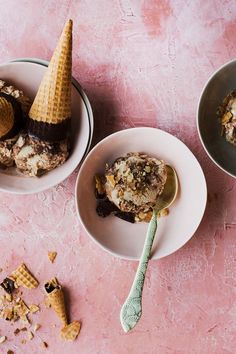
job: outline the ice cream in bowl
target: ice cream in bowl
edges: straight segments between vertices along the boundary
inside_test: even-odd
[[[97,144],[90,152],[81,166],[77,179],[75,192],[77,212],[81,223],[92,239],[104,249],[114,255],[126,259],[139,260],[141,255],[149,222],[152,218],[157,201],[162,195],[168,179],[168,165],[178,174],[180,188],[175,203],[168,208],[162,208],[155,214],[158,221],[158,233],[154,241],[151,254],[151,258],[160,258],[173,252],[184,244],[194,233],[202,217],[206,201],[206,183],[200,166],[196,159],[186,146],[175,137],[159,129],[143,127],[123,130],[108,136]],[[189,200],[194,200],[193,206],[189,207]]]
[[[91,138],[90,119],[84,98],[81,93],[72,83],[72,20],[67,20],[49,63],[47,67],[33,62],[11,62],[0,65],[0,189],[9,192],[25,194],[38,192],[58,184],[71,174],[80,162],[86,152]]]

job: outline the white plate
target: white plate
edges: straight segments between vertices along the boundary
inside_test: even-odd
[[[185,144],[170,134],[158,129],[145,127],[143,128],[134,128],[120,131],[105,138],[94,147],[88,155],[82,164],[78,176],[76,186],[76,205],[79,218],[87,232],[92,238],[98,244],[114,255],[125,259],[136,260],[140,257],[144,241],[147,228],[147,223],[131,224],[114,216],[110,216],[103,218],[96,215],[96,200],[94,194],[94,174],[104,172],[105,163],[111,163],[118,157],[132,151],[143,152],[162,159],[167,163],[174,167],[178,175],[180,186],[178,197],[173,205],[170,209],[169,215],[160,219],[156,237],[154,242],[152,258],[158,259],[168,255],[174,252],[185,244],[192,236],[195,232],[203,216],[206,204],[207,196],[207,189],[204,175],[198,161]]]
[[[26,177],[21,174],[17,173],[15,168],[8,169],[4,171],[0,171],[0,190],[17,194],[29,194],[39,192],[47,189],[60,183],[70,175],[81,161],[89,146],[91,139],[91,132],[89,114],[92,114],[88,110],[78,90],[72,85],[72,135],[71,139],[72,145],[72,151],[67,161],[62,165],[39,178],[32,178]],[[13,62],[0,65],[0,78],[12,84],[18,88],[23,90],[26,95],[33,99],[36,93],[46,68],[45,66],[34,63],[26,62]]]

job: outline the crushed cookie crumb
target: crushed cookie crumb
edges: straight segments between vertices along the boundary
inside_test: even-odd
[[[43,349],[44,348],[48,348],[48,344],[47,343],[43,341],[42,344]]]
[[[9,350],[8,349],[7,354],[13,354],[15,353],[11,350]]]
[[[53,251],[49,251],[48,253],[48,257],[52,264],[53,262],[54,264],[54,261],[57,256],[57,252]]]
[[[28,331],[27,335],[29,340],[32,340],[34,338],[34,334],[30,331]]]
[[[35,313],[39,311],[40,309],[40,307],[38,305],[34,304],[33,304],[29,306],[29,309],[31,313]]]
[[[20,333],[20,329],[18,328],[16,328],[14,332],[14,335],[16,335]]]
[[[27,331],[27,329],[28,328],[24,327],[19,330],[21,331]]]

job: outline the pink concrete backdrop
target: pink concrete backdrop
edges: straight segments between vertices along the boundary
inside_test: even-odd
[[[9,323],[1,320],[0,335],[8,335],[8,341],[0,346],[1,354],[12,348],[16,353],[95,354],[234,354],[236,350],[236,253],[235,234],[236,230],[235,181],[216,168],[203,151],[196,132],[195,117],[198,100],[202,87],[209,76],[217,67],[236,56],[236,5],[235,1],[210,0],[206,1],[130,0],[60,0],[0,0],[0,61],[26,56],[49,59],[51,55],[65,20],[70,17],[74,20],[74,31],[73,74],[87,92],[94,110],[95,122],[94,143],[116,130],[142,125],[158,127],[174,134],[185,142],[196,155],[201,163],[208,182],[209,200],[205,217],[198,231],[185,247],[163,260],[151,262],[144,290],[144,313],[139,325],[129,334],[124,334],[119,323],[119,313],[121,305],[128,291],[136,269],[136,264],[114,258],[94,245],[82,229],[76,217],[74,198],[74,189],[77,170],[62,184],[43,193],[31,196],[15,196],[1,193],[0,214],[0,266],[4,269],[3,276],[20,262],[25,261],[42,282],[55,274],[69,290],[71,318],[83,321],[82,329],[78,340],[73,343],[61,342],[58,333],[58,322],[53,313],[44,309],[35,317],[42,327],[38,335],[50,345],[46,351],[41,350],[39,337],[24,345],[20,344],[22,336],[15,337]],[[56,250],[58,254],[55,264],[51,265],[47,258],[47,250]],[[42,299],[42,289],[27,293],[26,299]]]

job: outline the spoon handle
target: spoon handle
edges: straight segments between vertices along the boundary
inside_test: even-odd
[[[142,253],[136,273],[130,292],[125,302],[122,307],[120,314],[120,319],[123,330],[127,332],[133,328],[136,325],[140,318],[142,313],[142,294],[145,277],[146,272],[155,235],[157,227],[157,211],[153,210],[152,218],[149,223],[145,241],[144,246]]]

